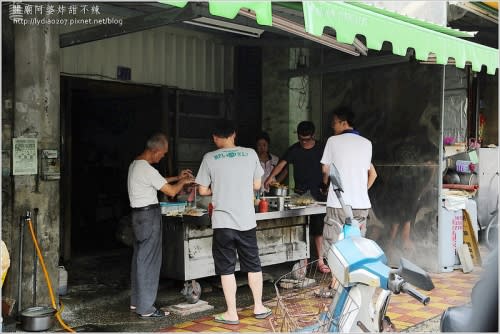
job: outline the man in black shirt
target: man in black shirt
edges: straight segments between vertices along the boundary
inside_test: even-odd
[[[320,189],[322,182],[322,167],[320,162],[323,154],[324,145],[314,139],[315,127],[311,121],[303,121],[298,124],[297,128],[298,142],[289,147],[279,162],[274,168],[269,176],[265,181],[264,185],[267,189],[276,176],[289,164],[293,164],[294,168],[295,192],[299,194],[305,194],[308,190],[315,200],[320,201],[325,201],[324,195],[321,194]],[[312,215],[310,221],[310,232],[314,237],[316,247],[318,254],[318,259],[321,255],[322,235],[324,220],[324,214]],[[331,272],[327,265],[324,265],[319,268],[323,273]]]

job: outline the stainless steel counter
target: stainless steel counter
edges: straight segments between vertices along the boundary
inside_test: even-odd
[[[196,279],[215,275],[212,253],[212,241],[213,231],[207,216],[199,217],[173,217],[163,216],[163,253],[162,276],[175,279],[184,280]],[[326,206],[316,205],[303,208],[274,211],[256,214],[257,225],[256,232],[259,249],[259,255],[262,267],[274,264],[301,260],[309,257],[309,215],[322,214],[326,212]],[[239,271],[239,262],[235,268]]]
[[[312,205],[304,208],[292,209],[288,209],[281,211],[271,211],[264,213],[256,213],[256,221],[275,219],[293,217],[314,215],[317,214],[326,214],[326,205]]]

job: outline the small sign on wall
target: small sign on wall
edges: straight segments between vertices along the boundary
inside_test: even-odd
[[[42,179],[47,181],[50,180],[60,180],[60,161],[58,155],[58,150],[41,150],[41,175]]]
[[[13,138],[13,175],[34,175],[38,173],[37,138]]]
[[[117,79],[122,80],[131,80],[131,68],[122,66],[117,66]]]

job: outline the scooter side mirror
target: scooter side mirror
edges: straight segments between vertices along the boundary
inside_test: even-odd
[[[398,269],[398,273],[404,280],[417,287],[423,290],[428,291],[432,290],[434,287],[434,285],[431,278],[425,270],[414,264],[408,260],[401,258],[400,261],[400,268]]]
[[[329,169],[329,173],[330,181],[332,184],[334,190],[339,190],[342,192],[343,192],[341,180],[339,171],[338,170],[335,165],[336,164],[331,163]]]

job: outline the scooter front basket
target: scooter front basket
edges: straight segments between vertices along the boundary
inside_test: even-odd
[[[277,305],[275,314],[270,320],[273,332],[341,332],[346,328],[350,328],[352,322],[359,307],[353,299],[349,296],[348,292],[331,273],[324,273],[319,270],[318,261],[314,261],[305,266],[296,269],[284,275],[274,283],[277,296]]]

